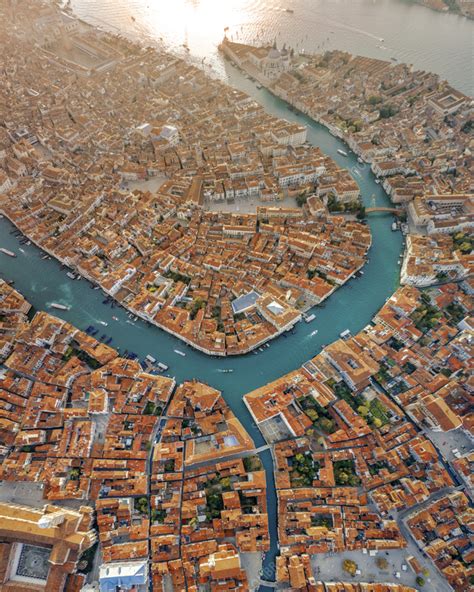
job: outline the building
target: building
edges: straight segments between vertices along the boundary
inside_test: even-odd
[[[93,512],[91,507],[83,506],[77,511],[46,504],[42,510],[14,504],[0,503],[0,587],[3,592],[62,592],[65,588],[67,576],[75,572],[82,554],[94,544],[97,538],[92,526]]]

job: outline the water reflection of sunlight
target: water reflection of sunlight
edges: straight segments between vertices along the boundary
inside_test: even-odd
[[[224,33],[224,28],[251,19],[248,10],[250,0],[175,0],[171,1],[151,3],[147,6],[148,12],[147,23],[151,32],[163,37],[175,44],[187,43],[189,38],[217,38]]]

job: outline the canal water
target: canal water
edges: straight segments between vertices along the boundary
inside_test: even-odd
[[[402,239],[400,233],[391,231],[392,216],[384,214],[373,214],[368,219],[373,241],[364,274],[338,290],[323,306],[314,308],[316,319],[311,323],[300,323],[293,334],[279,338],[257,355],[222,359],[211,358],[193,350],[175,338],[140,321],[132,323],[123,309],[104,304],[104,296],[100,290],[93,290],[88,282],[71,280],[55,260],[43,260],[41,252],[34,246],[20,245],[19,238],[12,234],[13,226],[5,219],[0,219],[0,246],[15,251],[17,259],[0,254],[0,277],[15,281],[15,287],[39,310],[47,310],[82,329],[101,320],[109,324],[99,329],[113,339],[111,345],[137,353],[142,360],[147,353],[170,366],[169,374],[179,381],[196,378],[221,390],[227,402],[258,445],[264,443],[241,398],[247,392],[269,382],[301,365],[305,361],[320,352],[323,346],[335,340],[343,330],[348,329],[354,334],[368,324],[374,314],[398,286]],[[358,163],[356,158],[341,141],[329,134],[326,129],[302,115],[290,112],[285,103],[265,90],[257,90],[255,85],[228,64],[222,64],[224,78],[231,84],[255,97],[270,114],[308,125],[308,140],[333,158],[342,166],[349,168],[360,187],[364,203],[367,207],[389,205],[388,198],[367,167]],[[277,503],[273,478],[273,469],[270,452],[263,452],[261,456],[267,473],[269,522],[271,539],[271,549],[264,560],[264,573],[269,580],[274,577],[274,562],[277,551]],[[50,310],[51,302],[63,303],[71,307],[69,311]],[[185,357],[174,354],[174,348],[186,351]],[[343,149],[350,154],[346,157],[340,155],[336,149]],[[232,369],[233,373],[222,373],[221,369]]]

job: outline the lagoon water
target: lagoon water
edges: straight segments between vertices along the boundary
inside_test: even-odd
[[[353,175],[360,186],[365,206],[388,205],[388,198],[367,167],[359,164],[352,153],[345,157],[336,152],[338,148],[347,150],[343,143],[329,134],[324,128],[305,117],[289,111],[285,103],[264,90],[259,90],[236,70],[221,60],[216,49],[226,25],[235,39],[261,42],[275,39],[306,52],[336,48],[387,59],[393,57],[439,73],[464,92],[472,92],[472,50],[474,23],[456,15],[439,14],[401,0],[287,0],[283,2],[260,0],[103,0],[73,0],[72,6],[77,15],[92,23],[115,29],[151,43],[158,42],[175,51],[184,53],[183,42],[189,45],[191,55],[200,63],[203,57],[218,76],[255,97],[269,113],[308,125],[308,140],[331,156],[341,165],[358,171]],[[52,301],[72,306],[70,311],[50,311],[82,329],[101,320],[109,324],[102,331],[113,338],[112,346],[136,352],[142,360],[147,353],[170,366],[169,373],[179,381],[196,378],[222,390],[224,397],[259,446],[263,441],[241,399],[244,394],[297,367],[320,351],[322,346],[338,338],[340,332],[348,328],[354,333],[362,329],[398,286],[399,266],[402,238],[398,232],[391,232],[391,215],[373,214],[369,219],[373,242],[364,274],[337,291],[324,306],[315,308],[316,319],[310,324],[300,323],[293,334],[278,339],[257,355],[223,359],[210,358],[185,346],[182,342],[157,329],[140,322],[132,323],[124,310],[103,304],[103,292],[92,289],[87,281],[71,281],[55,261],[41,259],[42,253],[33,246],[20,245],[7,219],[0,220],[0,245],[17,253],[16,259],[0,254],[0,276],[15,281],[15,285],[37,309],[47,309]],[[267,472],[271,546],[264,563],[267,577],[272,578],[276,546],[277,510],[270,452],[261,455]],[[186,357],[174,354],[175,347],[185,351]],[[232,368],[234,373],[223,373],[218,370]]]
[[[149,42],[161,41],[165,47],[185,54],[183,43],[188,44],[192,57],[203,58],[222,76],[226,76],[217,48],[227,26],[229,36],[238,41],[261,44],[275,41],[306,53],[337,49],[386,60],[392,58],[412,64],[417,68],[435,72],[465,93],[472,94],[474,90],[474,21],[452,13],[446,14],[433,11],[417,4],[412,0],[123,0],[72,0],[72,7],[78,16],[100,25],[105,24]]]

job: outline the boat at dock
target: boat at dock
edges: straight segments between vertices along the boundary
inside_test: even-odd
[[[305,317],[305,322],[308,323],[312,322],[316,317],[315,313]]]
[[[174,352],[179,355],[184,357],[185,355],[186,357],[186,353],[182,352],[181,350],[175,349],[174,348]]]
[[[161,362],[158,362],[157,364],[158,368],[159,368],[163,371],[167,371],[169,368],[169,366]]]
[[[346,151],[345,153],[345,151],[341,149],[337,149],[337,152],[343,156],[347,157],[348,155]]]
[[[394,221],[391,225],[391,229],[392,231],[396,231],[397,229],[397,223],[395,222]]]
[[[153,364],[157,363],[156,362],[156,359],[152,356],[148,354],[147,356],[146,354],[146,360]]]
[[[51,303],[50,306],[52,308],[65,311],[68,311],[72,308],[69,306],[58,303]]]
[[[12,257],[16,257],[17,255],[13,252],[9,250],[4,248],[0,248],[0,252],[4,253],[4,254],[9,256]]]
[[[68,278],[72,279],[73,280],[77,279],[76,278],[76,276],[71,272],[67,272],[66,274]]]
[[[343,339],[350,337],[351,333],[349,329],[346,329],[340,333],[340,337]]]

